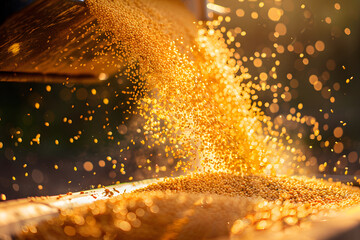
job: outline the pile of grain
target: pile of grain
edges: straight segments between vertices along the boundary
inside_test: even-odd
[[[192,193],[203,193],[223,195],[233,197],[260,197],[268,201],[288,201],[294,203],[300,203],[309,204],[315,207],[321,208],[328,205],[339,207],[344,207],[359,203],[360,199],[360,191],[354,188],[338,183],[330,183],[326,181],[317,179],[311,179],[304,177],[273,176],[263,175],[256,175],[242,176],[238,174],[233,174],[217,172],[211,172],[209,173],[197,173],[186,176],[182,176],[177,178],[170,178],[158,183],[150,185],[144,189],[138,190],[138,192],[151,191],[168,191]]]
[[[176,178],[168,179],[132,193],[125,194],[105,200],[100,200],[85,206],[63,211],[58,218],[50,220],[35,227],[26,228],[20,239],[155,239],[194,239],[237,236],[242,236],[258,230],[271,229],[281,230],[293,226],[299,226],[308,220],[310,216],[324,210],[336,210],[341,208],[350,207],[359,202],[360,198],[360,191],[343,185],[310,179],[293,177],[248,176],[242,177],[238,175],[221,173],[200,173]]]

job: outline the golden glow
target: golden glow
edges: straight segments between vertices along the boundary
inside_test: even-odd
[[[225,14],[230,12],[230,9],[217,4],[212,3],[208,3],[207,6],[208,9],[216,12],[221,14]]]

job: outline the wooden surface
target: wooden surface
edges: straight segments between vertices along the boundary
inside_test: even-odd
[[[121,68],[122,63],[108,64],[114,60],[112,55],[102,56],[96,56],[97,51],[103,51],[106,44],[104,33],[100,31],[96,30],[97,24],[96,19],[89,13],[86,4],[68,0],[38,0],[10,18],[0,27],[0,81],[27,81],[48,82],[81,81],[79,82],[99,81],[99,74],[106,73],[109,77]]]
[[[123,69],[126,63],[122,62],[111,53],[114,49],[106,49],[109,44],[104,32],[99,29],[96,18],[90,14],[85,2],[70,0],[37,0],[32,4],[8,19],[0,28],[0,81],[31,82],[43,82],[60,83],[64,82],[87,83],[98,83],[103,80],[104,72],[107,77],[111,77]],[[174,11],[182,11],[187,14],[191,11],[202,18],[205,12],[204,0],[196,0],[192,1],[182,0],[187,4],[188,10],[185,6],[177,5],[178,1],[174,1]]]

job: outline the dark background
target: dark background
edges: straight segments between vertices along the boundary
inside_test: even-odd
[[[273,44],[276,43],[285,46],[298,44],[305,49],[298,52],[294,51],[290,52],[286,50],[281,54],[273,50],[277,55],[275,60],[279,60],[280,64],[277,68],[277,79],[268,78],[267,84],[272,85],[280,83],[284,86],[289,86],[292,97],[291,101],[286,102],[279,98],[279,112],[273,113],[267,108],[263,108],[264,112],[274,119],[281,115],[285,118],[291,108],[297,109],[299,102],[305,106],[302,110],[298,110],[302,115],[313,116],[319,123],[319,127],[322,137],[320,142],[309,139],[311,132],[309,127],[303,124],[284,123],[293,139],[297,139],[297,133],[302,132],[305,137],[295,146],[302,147],[309,159],[315,156],[316,160],[311,166],[307,166],[311,173],[320,176],[325,173],[329,175],[343,175],[348,167],[348,174],[359,176],[360,172],[359,158],[354,162],[349,162],[347,157],[350,152],[360,152],[360,38],[360,16],[357,10],[360,6],[360,2],[355,0],[340,2],[340,10],[335,9],[335,1],[320,0],[316,1],[302,1],[284,0],[280,2],[265,0],[265,7],[259,7],[259,1],[216,0],[212,2],[231,9],[230,13],[223,15],[232,17],[230,22],[225,21],[220,25],[231,31],[238,27],[247,32],[245,36],[237,35],[234,42],[229,46],[235,48],[235,52],[239,53],[241,61],[243,56],[251,57],[255,51],[262,53],[266,48],[274,49]],[[286,10],[278,23],[285,23],[287,30],[286,34],[277,38],[272,37],[277,23],[268,19],[268,10],[272,7],[279,7]],[[267,57],[262,59],[263,63],[262,67],[256,68],[250,60],[242,62],[243,66],[247,67],[253,78],[258,76],[262,72],[269,72],[274,65],[274,59]],[[309,59],[309,65],[297,64],[300,58],[298,53],[305,52],[306,45],[313,45],[318,39],[325,43],[325,51],[316,53],[310,56],[305,53],[305,57]],[[331,103],[321,91],[315,91],[313,86],[309,82],[309,77],[312,73],[318,76],[323,85],[331,90],[331,96],[335,97],[335,102]],[[336,141],[344,143],[344,151],[338,154],[333,153],[330,148],[323,147],[325,139],[329,141],[331,147]],[[273,91],[257,92],[260,100],[272,102],[273,97]],[[334,137],[333,130],[340,125],[343,129],[344,133],[340,139]],[[298,81],[298,87],[292,87],[287,77],[288,72],[292,74],[292,78]],[[328,162],[328,166],[324,172],[319,172],[317,165]],[[237,17],[236,9],[242,9],[246,14],[242,17]],[[329,60],[335,63],[335,68],[330,68],[326,65]],[[325,22],[325,17],[332,17],[331,25]],[[350,36],[343,33],[346,27],[351,30]],[[258,14],[257,20],[251,17],[252,11]],[[340,84],[340,90],[336,91],[333,84]],[[353,76],[353,78],[348,85],[345,80]],[[322,78],[324,72],[329,75],[328,79]],[[329,119],[324,119],[324,113],[329,113]],[[241,43],[241,47],[235,47],[235,42]],[[285,90],[281,89],[277,92],[280,94]],[[323,129],[327,124],[328,130]],[[336,166],[337,172],[333,171]],[[260,81],[255,79],[255,83]],[[301,8],[302,3],[305,7]]]
[[[109,80],[95,84],[56,84],[0,82],[0,193],[4,193],[8,199],[39,195],[53,195],[70,191],[76,191],[130,181],[132,176],[134,180],[170,175],[163,167],[158,172],[156,167],[171,166],[177,163],[170,157],[159,157],[164,149],[146,149],[139,143],[144,137],[143,133],[138,132],[142,124],[141,119],[127,113],[130,108],[134,109],[134,102],[129,101],[130,95],[121,92],[127,88],[132,88],[136,86],[125,79],[110,78]],[[1,14],[0,24],[13,14],[33,1],[7,0],[0,3]],[[92,163],[92,169],[88,171],[83,163]],[[33,140],[40,133],[40,144]],[[36,102],[40,104],[39,110],[35,106]],[[108,100],[108,104],[104,104],[104,99]],[[151,164],[145,160],[152,160]],[[141,164],[143,169],[137,168]],[[96,89],[96,94],[91,93]],[[54,144],[57,139],[59,144]],[[46,90],[50,87],[51,91]]]
[[[20,10],[24,7],[34,1],[32,0],[3,0],[5,1],[1,1],[0,6],[1,12],[0,19],[0,23],[2,23],[10,16],[14,13]]]

